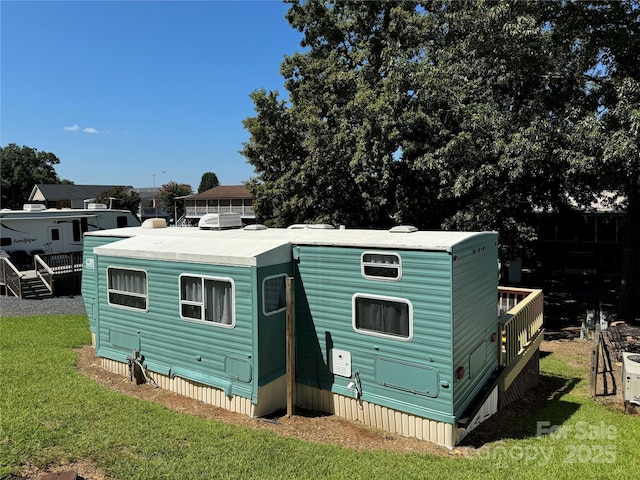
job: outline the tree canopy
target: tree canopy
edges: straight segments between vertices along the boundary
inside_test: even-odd
[[[603,190],[611,189],[627,197],[627,225],[640,225],[640,162],[639,158],[640,92],[640,10],[632,1],[538,2],[500,1],[350,2],[291,0],[287,18],[291,26],[303,34],[302,50],[284,59],[281,70],[289,97],[280,99],[278,92],[253,91],[256,114],[243,123],[251,135],[242,152],[257,172],[247,185],[254,195],[257,216],[282,226],[297,222],[324,222],[359,227],[386,227],[397,222],[429,229],[495,230],[500,233],[501,255],[505,260],[524,254],[537,235],[532,218],[538,210],[559,211],[568,206],[570,198],[586,206]],[[627,249],[636,272],[625,273],[630,281],[638,276],[637,246],[638,228],[628,228]]]
[[[0,195],[0,208],[20,208],[26,203],[33,189],[36,184],[48,184],[73,183],[66,180],[61,180],[55,170],[55,166],[61,161],[52,153],[42,151],[26,146],[20,147],[10,142],[6,147],[0,147],[0,178],[1,182]]]
[[[123,187],[115,187],[100,193],[94,200],[97,203],[101,203],[106,205],[110,208],[128,210],[137,216],[141,199],[138,193],[130,189]]]
[[[173,220],[176,221],[184,214],[184,202],[178,201],[175,198],[193,194],[192,188],[190,185],[178,183],[174,181],[169,182],[169,183],[162,185],[158,194],[158,201],[164,210],[170,213],[174,212],[178,216]]]
[[[207,172],[202,175],[200,183],[198,189],[198,193],[201,193],[212,188],[219,186],[219,182],[218,178],[216,174],[212,172]]]

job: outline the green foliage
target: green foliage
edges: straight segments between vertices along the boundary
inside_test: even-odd
[[[158,194],[158,202],[166,212],[177,212],[177,218],[173,220],[175,221],[184,214],[184,202],[175,199],[179,197],[193,194],[192,187],[186,184],[182,184],[172,181],[162,186]]]
[[[0,426],[2,432],[0,454],[0,478],[12,478],[22,466],[29,464],[43,470],[71,462],[91,462],[111,479],[207,479],[211,478],[248,479],[284,478],[293,479],[324,478],[332,479],[425,478],[425,471],[432,478],[481,479],[538,479],[629,478],[629,473],[640,469],[637,453],[640,449],[640,419],[607,409],[579,395],[575,380],[588,376],[588,358],[569,369],[562,350],[547,356],[541,361],[542,381],[560,383],[559,392],[543,406],[523,416],[505,418],[504,438],[478,449],[457,449],[445,456],[368,451],[324,445],[289,438],[262,430],[235,426],[170,410],[158,404],[131,398],[110,390],[79,374],[74,367],[78,356],[71,350],[91,341],[86,315],[37,317],[3,318],[0,339],[2,358],[0,365]],[[567,435],[536,437],[538,421],[548,422],[547,426],[561,425]]]
[[[111,208],[131,211],[134,215],[138,214],[141,199],[138,193],[130,189],[123,187],[115,187],[102,192],[95,198],[95,202],[104,204]]]
[[[243,122],[251,137],[242,152],[257,173],[249,183],[261,221],[283,226],[296,222],[321,222],[378,228],[402,221],[424,229],[496,230],[500,233],[501,255],[505,261],[527,253],[536,236],[534,217],[538,208],[557,212],[569,207],[569,196],[586,208],[602,190],[614,190],[628,198],[627,225],[640,225],[640,171],[638,151],[638,84],[640,77],[640,10],[634,1],[536,2],[498,1],[348,2],[289,0],[288,23],[303,34],[302,51],[286,57],[281,66],[289,99],[280,100],[278,92],[253,91],[256,116]],[[635,252],[626,264],[638,265],[639,232],[628,237],[625,249]],[[625,282],[640,286],[638,267],[625,273]]]
[[[212,188],[219,186],[219,182],[218,178],[216,174],[212,172],[207,172],[202,175],[200,184],[198,188],[198,193],[201,193]]]
[[[52,153],[40,151],[26,146],[19,147],[12,143],[0,148],[0,208],[21,208],[27,201],[31,192],[36,184],[46,184],[73,183],[67,180],[61,181],[54,169],[61,161]]]
[[[275,224],[320,221],[364,227],[384,227],[393,222],[412,223],[423,228],[498,229],[505,256],[521,254],[535,236],[530,220],[535,207],[560,208],[566,203],[566,185],[573,160],[594,158],[583,154],[573,128],[594,112],[606,88],[599,82],[585,83],[585,75],[601,61],[603,48],[591,33],[597,18],[590,3],[472,2],[290,2],[289,23],[304,35],[302,45],[306,50],[284,59],[281,69],[289,95],[288,101],[279,101],[277,92],[256,91],[251,95],[258,115],[244,121],[251,136],[242,152],[258,173],[249,183],[260,217],[272,218]]]

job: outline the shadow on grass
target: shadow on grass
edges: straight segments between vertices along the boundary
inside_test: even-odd
[[[580,380],[579,378],[566,378],[541,373],[538,385],[526,392],[523,397],[497,413],[477,427],[460,442],[459,446],[467,446],[477,448],[489,443],[506,439],[524,439],[538,436],[540,425],[546,428],[553,426],[560,426],[577,411],[579,405],[561,399],[564,394],[572,390]]]

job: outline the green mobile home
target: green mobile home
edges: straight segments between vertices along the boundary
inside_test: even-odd
[[[501,333],[497,313],[498,292],[497,235],[492,232],[429,232],[397,227],[389,231],[313,228],[266,229],[259,226],[228,231],[205,231],[192,228],[146,228],[142,227],[88,233],[84,252],[83,293],[98,356],[107,368],[125,373],[129,357],[137,354],[152,379],[165,388],[256,417],[286,407],[285,278],[293,276],[295,283],[296,405],[327,412],[406,435],[414,436],[452,447],[475,425],[497,411],[499,358]]]
[[[285,279],[291,275],[291,249],[287,242],[279,240],[256,242],[248,236],[224,242],[216,238],[214,232],[191,229],[163,229],[130,228],[89,235],[85,240],[82,288],[97,356],[103,358],[103,366],[126,374],[132,359],[139,358],[153,380],[162,387],[229,409],[254,416],[260,416],[280,408],[285,400],[284,378],[285,368]]]

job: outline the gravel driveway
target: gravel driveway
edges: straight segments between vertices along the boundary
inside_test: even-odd
[[[20,299],[16,297],[0,295],[0,317],[40,316],[51,315],[77,314],[82,315],[86,314],[84,303],[81,295],[65,297],[57,297],[49,299],[37,300],[30,300]]]

